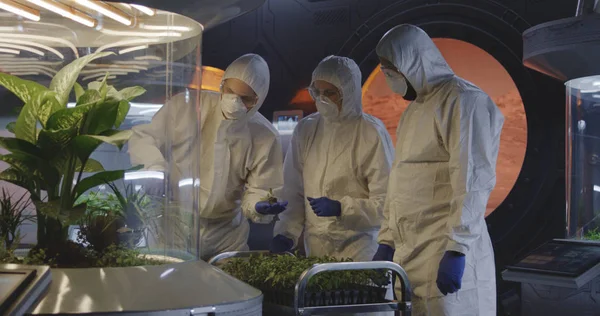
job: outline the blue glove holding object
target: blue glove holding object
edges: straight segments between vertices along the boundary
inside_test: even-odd
[[[276,215],[281,213],[286,210],[288,203],[287,201],[280,202],[274,203],[272,204],[267,201],[263,201],[256,203],[255,208],[255,209],[259,214],[266,215]]]
[[[318,198],[316,199],[308,197],[307,199],[309,202],[314,212],[318,216],[322,217],[326,217],[341,216],[341,203],[338,201],[332,200],[325,197]]]
[[[465,256],[464,254],[452,251],[446,251],[440,262],[438,272],[437,281],[436,281],[438,288],[443,295],[448,295],[446,294],[457,292],[461,287],[462,280],[465,267]]]
[[[380,244],[377,251],[372,260],[373,261],[393,261],[393,257],[395,252],[395,249],[389,246],[384,244]]]
[[[273,253],[282,253],[287,252],[291,250],[293,246],[293,242],[291,239],[284,236],[280,234],[279,234],[275,236],[271,242],[270,247],[270,252]]]

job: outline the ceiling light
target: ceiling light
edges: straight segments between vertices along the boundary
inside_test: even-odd
[[[63,44],[72,49],[73,52],[77,59],[79,58],[79,54],[76,47],[70,42],[61,38],[57,37],[36,35],[20,33],[0,33],[0,42],[16,43],[31,46],[42,48],[51,52],[58,56],[59,58],[64,59],[64,55],[63,55],[55,49],[46,45],[38,44],[45,41],[58,43]],[[25,39],[32,39],[37,41],[22,40]]]
[[[82,78],[82,81],[85,81],[97,78],[106,76],[106,72],[102,72],[102,73],[95,74],[87,76]],[[128,75],[128,73],[127,72],[111,71],[113,72],[109,72],[109,74],[116,75]]]
[[[107,49],[116,47],[125,46],[129,46],[138,44],[138,45],[151,43],[155,43],[160,41],[160,39],[156,38],[149,38],[145,39],[139,39],[125,40],[107,44],[96,49],[95,53],[101,52]]]
[[[40,13],[39,11],[23,5],[9,0],[0,0],[0,8],[7,11],[18,15],[36,22],[40,20]]]
[[[19,49],[17,50],[27,51],[36,54],[40,56],[45,56],[45,53],[39,50],[25,46],[21,45],[17,45],[5,43],[0,43],[0,47],[6,48]]]
[[[128,26],[132,26],[132,19],[121,11],[120,11],[115,8],[104,3],[99,1],[81,0],[74,0],[79,4],[96,11],[118,22]]]
[[[20,76],[35,75],[39,75],[39,72],[11,72],[10,74],[14,76]]]
[[[125,54],[131,52],[139,50],[146,49],[148,48],[148,45],[142,45],[140,46],[136,46],[127,48],[119,51],[119,55]]]
[[[177,26],[157,25],[151,25],[141,24],[140,27],[141,29],[157,31],[172,31],[187,32],[193,30],[189,27],[183,26]]]
[[[4,53],[13,54],[17,55],[21,53],[20,52],[19,50],[10,49],[0,48],[0,53]]]
[[[600,86],[600,81],[595,81],[594,83],[593,81],[593,86]]]
[[[141,5],[132,4],[130,5],[139,11],[150,16],[154,16],[156,14],[156,10],[154,9],[149,8]]]
[[[91,17],[71,7],[58,2],[53,1],[39,0],[25,0],[34,4],[67,18],[84,25],[92,28],[97,25],[97,21]]]

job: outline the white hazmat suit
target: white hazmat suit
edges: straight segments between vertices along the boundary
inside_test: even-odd
[[[294,246],[298,246],[298,239],[304,230],[304,241],[307,254],[313,256],[332,256],[340,258],[348,257],[358,261],[369,261],[377,249],[376,239],[382,218],[388,178],[393,156],[393,147],[387,130],[381,121],[363,112],[361,100],[361,73],[355,62],[347,58],[331,56],[322,61],[313,72],[312,81],[321,80],[331,83],[341,91],[342,103],[341,112],[336,109],[312,114],[300,121],[294,131],[284,164],[284,199],[289,202],[287,210],[279,215],[280,219],[275,226],[275,235],[281,234],[293,240]],[[318,217],[312,209],[306,197],[317,198],[324,197],[341,202],[341,216]]]
[[[410,104],[402,116],[397,131],[396,155],[391,174],[385,213],[388,219],[382,226],[378,242],[395,247],[394,261],[406,269],[413,291],[413,316],[465,315],[476,316],[496,315],[496,292],[494,255],[484,216],[489,196],[496,183],[496,167],[503,116],[491,99],[479,88],[455,75],[429,36],[420,28],[409,25],[401,25],[387,32],[376,47],[377,55],[390,61],[416,91],[416,100]],[[447,250],[467,255],[461,290],[444,296],[435,284],[441,258]]]
[[[152,123],[135,127],[129,143],[129,151],[133,164],[143,164],[151,170],[166,170],[167,162],[164,157],[165,129],[174,131],[171,149],[175,167],[189,161],[200,158],[200,243],[201,259],[206,260],[217,254],[228,251],[242,251],[248,249],[249,219],[257,223],[270,223],[273,219],[274,215],[263,215],[256,212],[255,204],[267,196],[271,188],[275,196],[279,194],[283,184],[282,162],[283,157],[279,135],[271,123],[258,112],[267,95],[269,87],[269,69],[267,64],[259,55],[249,54],[236,59],[225,71],[223,81],[232,78],[240,80],[252,88],[258,97],[257,103],[243,118],[236,120],[225,119],[220,104],[222,94],[206,91],[201,91],[201,152],[196,159],[187,147],[197,146],[197,140],[186,137],[185,130],[193,128],[193,124],[198,124],[196,110],[189,102],[185,102],[185,94],[177,95],[153,117]],[[167,106],[175,108],[167,112]]]

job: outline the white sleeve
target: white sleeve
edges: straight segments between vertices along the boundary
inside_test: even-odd
[[[132,165],[144,165],[144,170],[165,171],[166,167],[166,161],[162,153],[166,140],[166,128],[169,119],[167,105],[165,105],[153,116],[151,123],[139,125],[132,128],[132,135],[128,142],[128,151]]]
[[[276,222],[274,229],[274,236],[280,234],[293,240],[295,248],[298,244],[298,240],[304,230],[305,218],[305,198],[303,180],[303,160],[301,148],[301,141],[299,138],[298,128],[296,128],[293,134],[285,157],[284,168],[284,182],[283,199],[288,202],[287,209],[278,216],[280,220]]]
[[[268,224],[273,220],[274,215],[263,215],[258,213],[255,208],[256,204],[268,195],[270,189],[274,190],[273,193],[277,198],[283,186],[282,163],[283,157],[281,143],[278,135],[273,135],[267,140],[262,139],[258,141],[259,147],[252,150],[254,156],[255,162],[246,179],[246,189],[242,199],[242,210],[245,216],[255,223]]]
[[[342,207],[340,219],[344,226],[351,230],[360,231],[367,231],[380,228],[385,216],[384,213],[384,205],[387,191],[388,179],[394,154],[392,143],[389,135],[383,126],[378,127],[376,145],[366,155],[362,169],[367,180],[369,193],[369,198],[355,198],[348,196],[344,196],[340,201]]]
[[[449,164],[450,179],[453,192],[450,215],[447,225],[449,240],[446,250],[467,254],[471,248],[472,243],[478,239],[484,230],[486,206],[491,192],[496,184],[496,164],[499,148],[500,134],[504,120],[502,115],[493,102],[488,96],[482,93],[466,94],[442,112],[447,113],[446,118],[441,121],[439,127],[447,149],[450,155]]]

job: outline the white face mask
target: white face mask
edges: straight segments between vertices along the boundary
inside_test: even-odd
[[[338,116],[339,114],[338,106],[328,98],[324,96],[319,96],[315,101],[318,112],[325,117],[333,118]]]
[[[397,72],[386,69],[384,69],[383,72],[385,76],[386,81],[388,85],[393,92],[402,95],[400,96],[405,96],[407,92],[408,86],[405,78]]]
[[[222,112],[226,119],[233,120],[237,120],[241,119],[245,116],[248,111],[242,101],[240,97],[234,94],[222,94],[220,104]]]

